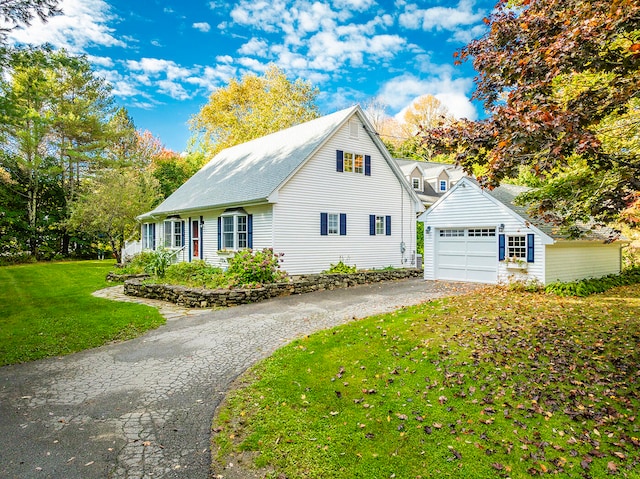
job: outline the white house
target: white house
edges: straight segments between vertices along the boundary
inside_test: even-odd
[[[178,262],[203,259],[212,264],[224,266],[227,258],[237,250],[272,248],[277,253],[284,253],[282,268],[290,274],[319,272],[340,261],[362,268],[411,267],[416,266],[416,215],[424,208],[359,107],[355,106],[222,151],[155,209],[138,217],[142,224],[142,248],[151,250],[163,246],[175,250]]]
[[[534,220],[527,215],[525,207],[514,205],[514,199],[527,188],[505,184],[493,190],[482,189],[475,180],[465,176],[418,219],[425,223],[424,254],[425,259],[424,278],[430,280],[449,280],[488,283],[505,283],[517,280],[536,280],[543,284],[558,281],[570,281],[619,273],[621,269],[621,241],[615,241],[609,230],[590,231],[584,228],[584,235],[579,239],[569,239],[550,224]]]
[[[465,174],[462,168],[453,164],[403,159],[396,158],[396,162],[411,186],[425,206],[428,207],[433,204],[459,181]]]

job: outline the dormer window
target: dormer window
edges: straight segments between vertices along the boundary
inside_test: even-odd
[[[412,186],[414,190],[422,190],[422,182],[420,178],[412,178]]]
[[[444,192],[447,191],[447,181],[445,180],[440,180],[439,183],[439,190],[440,192]]]

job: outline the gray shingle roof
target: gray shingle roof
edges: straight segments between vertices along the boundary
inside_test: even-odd
[[[350,118],[359,107],[355,106],[334,113],[221,151],[200,170],[154,210],[139,217],[141,219],[156,215],[165,215],[180,211],[186,211],[243,204],[263,202],[299,167],[312,155],[337,128]]]
[[[492,190],[485,190],[488,194],[506,206],[553,239],[560,240],[577,239],[591,241],[601,241],[608,242],[614,240],[619,236],[614,230],[604,227],[598,227],[589,225],[584,223],[576,223],[575,228],[579,234],[579,238],[574,238],[558,226],[544,221],[529,215],[527,205],[522,206],[515,203],[516,196],[531,190],[531,188],[504,183]]]

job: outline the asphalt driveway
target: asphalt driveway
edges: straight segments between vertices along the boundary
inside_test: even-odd
[[[0,368],[0,478],[175,478],[208,478],[210,464],[209,447],[211,418],[233,380],[251,365],[296,337],[363,317],[392,310],[440,296],[453,295],[471,289],[471,285],[430,282],[413,279],[274,299],[266,302],[172,319],[166,325],[135,340],[109,345],[68,356]]]

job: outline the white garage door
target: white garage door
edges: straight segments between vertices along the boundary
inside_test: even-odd
[[[497,283],[498,247],[495,228],[459,228],[457,229],[440,229],[436,231],[436,248],[435,269],[436,279],[488,283]]]

